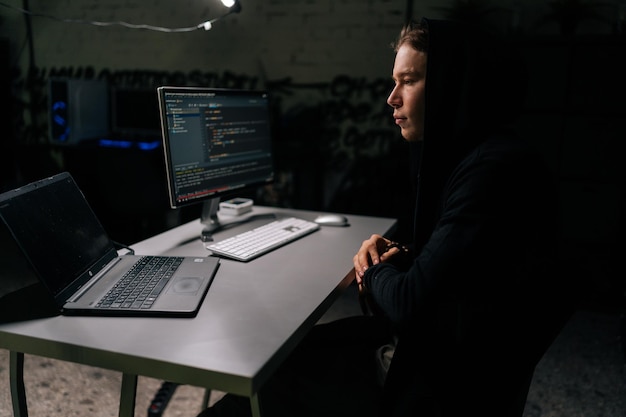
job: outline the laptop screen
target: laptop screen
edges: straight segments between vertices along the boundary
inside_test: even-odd
[[[114,248],[103,228],[69,173],[62,173],[5,193],[0,195],[0,215],[27,257],[46,285],[55,296]]]

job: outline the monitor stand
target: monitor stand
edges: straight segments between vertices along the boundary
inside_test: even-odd
[[[226,221],[220,220],[218,216],[220,197],[215,197],[204,202],[203,204],[201,216],[201,222],[204,226],[204,227],[201,233],[201,240],[204,242],[209,242],[213,241],[213,233],[217,231],[222,230],[237,225],[256,219],[265,218],[276,218],[275,213],[258,214],[239,217],[234,217]]]

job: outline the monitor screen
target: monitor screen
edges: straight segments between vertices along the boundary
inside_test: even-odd
[[[210,213],[203,212],[203,224],[216,220],[217,205],[220,198],[227,194],[233,196],[245,189],[271,183],[274,178],[274,166],[270,120],[269,94],[265,91],[186,87],[158,87],[157,91],[163,139],[170,204],[173,209],[195,203],[204,202]]]

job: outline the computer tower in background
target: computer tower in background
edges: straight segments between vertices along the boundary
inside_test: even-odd
[[[67,145],[73,145],[85,140],[99,138],[109,133],[109,96],[108,85],[107,81],[58,78],[50,78],[49,83],[49,128],[50,142],[54,144]]]

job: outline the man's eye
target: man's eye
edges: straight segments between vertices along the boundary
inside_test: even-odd
[[[415,83],[413,79],[404,79],[402,82],[403,84],[408,85]]]

